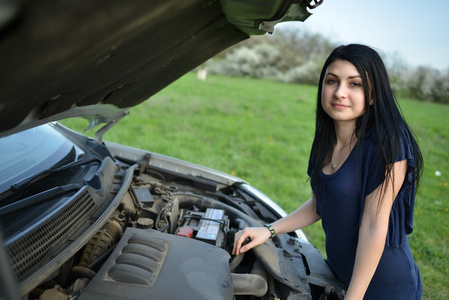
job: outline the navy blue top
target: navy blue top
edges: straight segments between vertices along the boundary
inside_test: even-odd
[[[366,133],[364,139],[357,144],[341,167],[333,174],[327,175],[322,172],[310,181],[317,180],[317,190],[314,191],[317,202],[316,213],[321,216],[322,224],[326,237],[326,250],[328,263],[335,274],[344,284],[349,284],[353,270],[358,239],[359,227],[361,223],[365,197],[375,190],[385,180],[385,169],[376,150],[376,139],[374,134]],[[408,166],[406,177],[391,210],[385,248],[378,266],[365,295],[364,299],[380,299],[384,300],[393,299],[403,299],[412,300],[421,298],[422,287],[418,269],[415,263],[408,243],[407,234],[412,232],[415,190],[413,180],[414,158],[408,134],[405,131],[401,151],[395,161],[407,160]],[[311,165],[307,173],[311,174]]]

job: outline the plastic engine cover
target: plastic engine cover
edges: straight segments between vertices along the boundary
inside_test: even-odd
[[[80,300],[125,299],[233,299],[233,290],[229,265],[230,255],[224,250],[201,241],[173,235],[161,233],[157,231],[128,228],[112,254],[79,297]]]

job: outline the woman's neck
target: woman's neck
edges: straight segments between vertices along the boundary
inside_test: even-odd
[[[336,144],[336,148],[342,148],[346,146],[347,145],[355,144],[355,143],[357,139],[355,133],[355,123],[339,123],[335,122]]]

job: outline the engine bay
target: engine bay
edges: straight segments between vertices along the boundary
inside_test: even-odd
[[[77,238],[68,230],[52,242],[54,250],[48,251],[50,258],[45,272],[37,272],[24,280],[28,299],[48,300],[53,299],[319,299],[325,293],[329,299],[342,299],[343,288],[334,277],[318,250],[294,233],[282,234],[247,252],[236,256],[231,255],[235,232],[249,226],[258,226],[276,220],[279,216],[251,192],[251,187],[245,183],[226,185],[207,179],[150,165],[151,156],[146,156],[138,162],[117,156],[113,159],[106,158],[95,172],[85,172],[83,181],[88,184],[64,203],[68,205],[78,199],[94,199],[97,212],[86,210],[77,222],[84,225],[78,231],[85,235]],[[66,214],[58,220],[74,218],[71,214]],[[43,239],[37,235],[36,242]]]

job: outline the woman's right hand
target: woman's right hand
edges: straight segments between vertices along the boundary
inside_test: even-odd
[[[267,241],[271,236],[270,231],[265,227],[247,227],[242,230],[238,231],[235,235],[234,240],[234,245],[232,253],[233,255],[237,255],[245,252]],[[243,246],[242,245],[248,237],[251,241]]]

